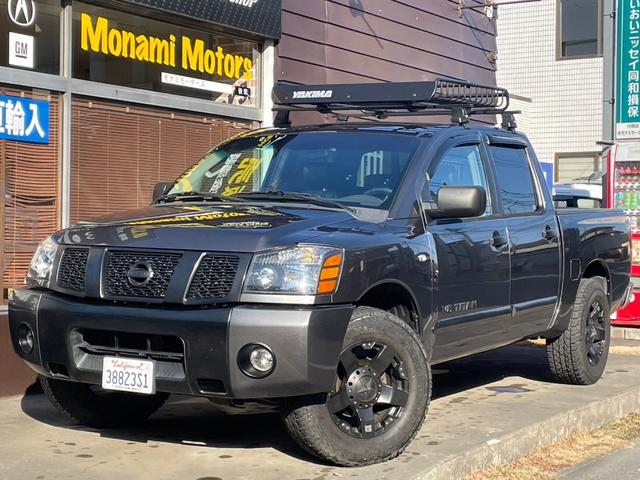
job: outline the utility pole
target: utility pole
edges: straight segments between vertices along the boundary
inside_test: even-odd
[[[617,0],[603,0],[603,6],[602,39],[603,65],[603,83],[602,140],[605,142],[613,142],[615,138],[616,107],[615,102],[616,38],[616,22]]]

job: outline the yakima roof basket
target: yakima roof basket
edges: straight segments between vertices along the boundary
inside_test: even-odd
[[[451,114],[452,123],[463,124],[468,122],[471,114],[502,114],[504,128],[516,128],[512,113],[507,111],[509,104],[509,95],[506,89],[450,79],[437,79],[433,81],[416,82],[314,85],[301,85],[278,83],[273,90],[274,109],[277,113],[275,122],[277,126],[290,126],[289,115],[290,111],[315,111],[323,113],[333,113],[341,117],[350,117],[364,118],[368,117],[385,118],[392,116],[415,116]]]

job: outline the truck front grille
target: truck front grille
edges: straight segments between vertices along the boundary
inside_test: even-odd
[[[191,282],[186,298],[193,301],[201,300],[218,299],[226,297],[230,294],[235,280],[239,264],[239,256],[233,256],[208,254],[203,257]]]
[[[178,253],[141,253],[125,251],[116,251],[108,250],[105,255],[102,278],[103,296],[113,298],[139,298],[160,299],[164,298],[173,274],[182,256]],[[149,271],[149,277],[147,281],[139,281],[141,277],[131,277],[134,269]]]
[[[73,329],[70,335],[70,340],[74,350],[74,359],[77,367],[86,370],[101,371],[103,357],[108,356],[156,360],[157,376],[162,378],[179,379],[185,378],[184,361],[185,354],[183,341],[178,337],[165,335],[130,333],[88,329]]]
[[[57,283],[61,288],[82,293],[85,289],[86,269],[89,255],[89,249],[85,248],[66,248],[62,255],[58,269]]]

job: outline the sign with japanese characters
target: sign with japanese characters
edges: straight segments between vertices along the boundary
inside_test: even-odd
[[[616,136],[617,140],[640,138],[640,0],[618,0],[617,31],[616,86]]]
[[[50,106],[48,101],[37,100],[8,96],[0,96],[0,139],[36,143],[49,144],[49,114]]]

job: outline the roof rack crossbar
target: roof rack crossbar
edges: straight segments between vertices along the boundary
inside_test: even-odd
[[[277,113],[275,121],[276,126],[289,126],[289,111],[314,111],[326,114],[349,111],[356,112],[358,116],[371,115],[380,118],[402,115],[436,115],[449,114],[455,124],[467,124],[471,115],[485,114],[490,115],[501,114],[507,111],[509,104],[509,95],[506,89],[458,80],[439,78],[433,81],[416,82],[318,85],[301,85],[278,83],[273,90],[274,109]]]

